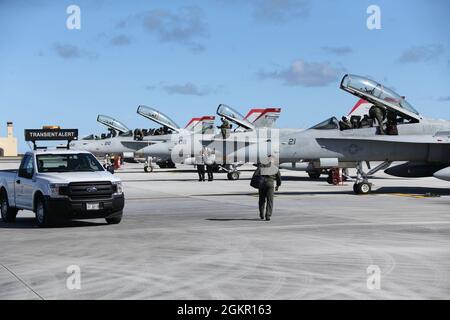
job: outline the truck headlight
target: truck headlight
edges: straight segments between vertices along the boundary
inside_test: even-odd
[[[67,196],[68,192],[68,185],[66,184],[49,184],[49,195],[52,197],[63,197]]]
[[[123,194],[123,189],[122,182],[114,182],[113,185],[114,195],[119,195]]]

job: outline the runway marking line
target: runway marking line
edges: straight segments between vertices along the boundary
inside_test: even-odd
[[[1,266],[21,283],[27,288],[31,291],[41,300],[46,300],[39,294],[23,280],[18,276],[11,270],[5,266],[6,265],[0,263]]]

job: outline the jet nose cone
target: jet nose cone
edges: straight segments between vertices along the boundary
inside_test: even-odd
[[[442,180],[450,181],[450,167],[447,167],[434,173],[434,177],[435,177]]]

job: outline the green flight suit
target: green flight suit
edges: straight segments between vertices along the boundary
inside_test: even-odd
[[[266,220],[270,220],[273,211],[273,207],[274,189],[275,189],[274,184],[276,181],[276,186],[277,188],[281,186],[281,177],[279,169],[276,174],[270,175],[263,175],[264,179],[260,186],[259,191],[259,208],[260,218],[262,219],[266,218]],[[256,170],[255,174],[260,174],[260,169]]]
[[[230,125],[228,121],[225,119],[224,119],[221,126],[220,127],[222,137],[224,140],[228,138],[229,134]]]

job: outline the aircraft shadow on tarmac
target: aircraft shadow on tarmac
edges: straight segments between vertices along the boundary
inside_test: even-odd
[[[345,194],[349,194],[354,195],[353,191],[344,190],[340,191],[334,191],[330,190],[331,191],[281,191],[275,192],[275,197],[279,195],[326,195]],[[245,192],[241,193],[236,193],[214,194],[196,194],[192,196],[205,197],[213,197],[240,196],[251,196],[258,197],[258,193],[250,193]]]
[[[423,196],[427,197],[440,196],[450,196],[450,189],[442,188],[413,187],[394,187],[381,187],[373,191],[372,194],[402,194],[414,196],[415,195]],[[295,195],[340,195],[352,195],[356,196],[352,190],[341,190],[337,189],[342,186],[333,186],[329,185],[332,189],[325,191],[281,191],[275,192],[275,196],[280,195],[286,195],[290,196]],[[258,196],[258,192],[243,192],[241,193],[235,193],[213,194],[197,194],[194,196],[205,197],[247,196]]]
[[[7,223],[0,221],[0,229],[25,229],[40,228],[36,224],[34,218],[17,218],[15,222],[11,223]],[[104,226],[108,224],[105,222],[102,223],[89,221],[71,220],[66,221],[56,222],[51,228],[55,229],[62,228],[70,228],[87,227]]]
[[[434,196],[432,195],[445,196],[450,196],[450,189],[444,188],[439,188],[417,187],[413,186],[409,187],[398,187],[392,186],[394,187],[381,187],[373,192],[375,193],[388,194],[398,194],[417,195]]]

